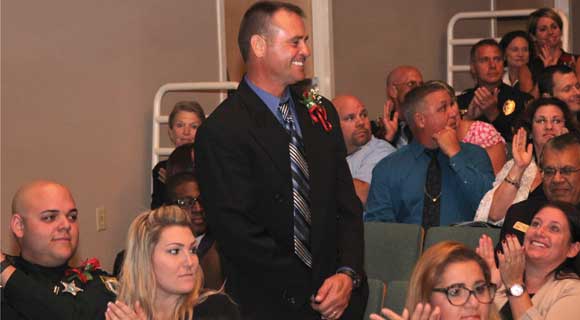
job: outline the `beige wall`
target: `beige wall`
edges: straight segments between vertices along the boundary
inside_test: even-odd
[[[158,87],[167,82],[192,81],[214,81],[218,79],[215,2],[208,0],[201,1],[173,0],[36,1],[34,7],[28,1],[4,0],[1,4],[1,232],[2,250],[13,252],[13,242],[8,227],[11,197],[20,184],[38,178],[54,179],[72,187],[80,212],[81,236],[80,258],[98,256],[109,270],[115,253],[122,248],[128,225],[134,216],[149,205],[152,98]],[[441,0],[437,1],[338,1],[333,2],[335,73],[337,93],[349,92],[359,96],[366,102],[374,119],[384,102],[384,79],[386,71],[400,64],[414,64],[420,68],[427,79],[445,78],[445,30],[448,19],[459,10],[486,10],[490,1]],[[177,100],[194,96],[210,111],[218,101],[213,94],[173,95],[168,97],[164,110]],[[108,230],[96,233],[95,209],[100,206],[106,207]],[[580,5],[573,5],[573,10],[579,18]],[[580,40],[575,40],[575,47],[579,53]],[[466,25],[462,30],[472,30],[474,25]],[[526,4],[546,1],[520,1]]]
[[[3,0],[1,4],[1,86],[1,228],[2,250],[13,252],[11,235],[8,228],[11,198],[18,186],[27,181],[43,177],[59,181],[71,187],[80,211],[81,243],[78,257],[82,259],[95,256],[110,270],[115,253],[122,248],[129,223],[136,214],[149,206],[152,99],[158,87],[167,82],[196,81],[218,81],[215,1],[164,1],[151,0],[55,1],[35,1]],[[107,230],[96,233],[95,208],[105,206],[107,213]],[[202,105],[214,107],[217,97],[205,95],[200,98]]]
[[[366,103],[370,116],[374,119],[381,113],[385,98],[385,76],[396,65],[409,64],[419,67],[426,79],[446,79],[446,30],[449,19],[456,13],[462,11],[489,10],[490,0],[475,0],[471,1],[453,0],[426,1],[420,0],[392,1],[360,0],[358,1],[334,1],[333,6],[335,93],[350,93],[360,97]],[[471,21],[457,24],[457,34],[463,37],[482,37],[486,35],[475,30],[488,30],[489,21]],[[534,8],[553,4],[552,0],[519,0],[515,1],[497,1],[499,9]],[[460,90],[472,85],[469,74],[455,75]],[[454,50],[457,57],[456,63],[467,63],[469,47]],[[354,14],[364,9],[365,15]],[[502,30],[500,22],[499,30]]]

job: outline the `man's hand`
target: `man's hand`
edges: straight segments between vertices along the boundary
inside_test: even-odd
[[[492,89],[494,91],[490,91],[485,87],[480,87],[475,90],[473,99],[470,105],[470,109],[473,103],[481,112],[489,121],[494,121],[499,114],[499,110],[497,108],[499,88]],[[470,117],[470,119],[475,119],[473,118]],[[469,109],[468,112],[469,115]]]
[[[474,96],[469,105],[466,112],[462,117],[468,120],[475,120],[479,118],[483,113],[479,106],[478,101],[476,101],[476,97]]]
[[[396,110],[393,115],[393,120],[390,116],[392,111],[394,107],[394,103],[389,99],[384,103],[383,112],[382,123],[385,129],[385,134],[384,139],[390,142],[393,142],[394,137],[398,129],[398,114]]]
[[[341,317],[349,302],[353,287],[352,279],[347,275],[339,273],[326,279],[322,285],[311,303],[311,307],[322,315],[323,318],[331,320],[338,319]]]
[[[443,153],[450,158],[456,155],[461,149],[461,147],[457,138],[456,132],[452,127],[446,126],[445,128],[436,133],[432,137]]]

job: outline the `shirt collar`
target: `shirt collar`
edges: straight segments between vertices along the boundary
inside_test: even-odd
[[[417,142],[418,141],[414,139],[408,146],[408,147],[410,150],[410,151],[416,160],[417,159],[421,156],[424,155],[427,157],[428,157],[427,153],[425,152],[426,148],[421,144]]]
[[[244,76],[244,79],[249,86],[258,96],[266,105],[268,108],[274,112],[278,112],[278,106],[282,103],[288,102],[290,99],[290,91],[288,86],[284,91],[282,97],[278,97],[271,94],[260,88],[250,81],[247,76]]]

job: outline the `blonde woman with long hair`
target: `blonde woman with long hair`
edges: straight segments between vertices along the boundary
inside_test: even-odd
[[[137,320],[156,319],[187,320],[196,319],[238,319],[239,315],[236,307],[227,296],[218,292],[202,290],[203,284],[203,275],[196,252],[196,242],[189,215],[177,206],[164,206],[155,210],[143,213],[134,220],[130,227],[127,240],[126,258],[121,273],[120,288],[117,302],[109,304],[106,314],[106,320],[122,320],[133,319]]]

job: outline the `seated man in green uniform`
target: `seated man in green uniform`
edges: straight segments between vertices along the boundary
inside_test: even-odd
[[[78,214],[75,203],[70,192],[65,186],[49,181],[35,181],[20,187],[13,199],[10,227],[20,248],[20,256],[13,257],[0,254],[2,294],[2,319],[104,319],[107,303],[115,300],[115,278],[109,277],[105,272],[98,270],[99,264],[96,259],[92,259],[77,268],[72,268],[67,264],[76,251],[79,237]]]

